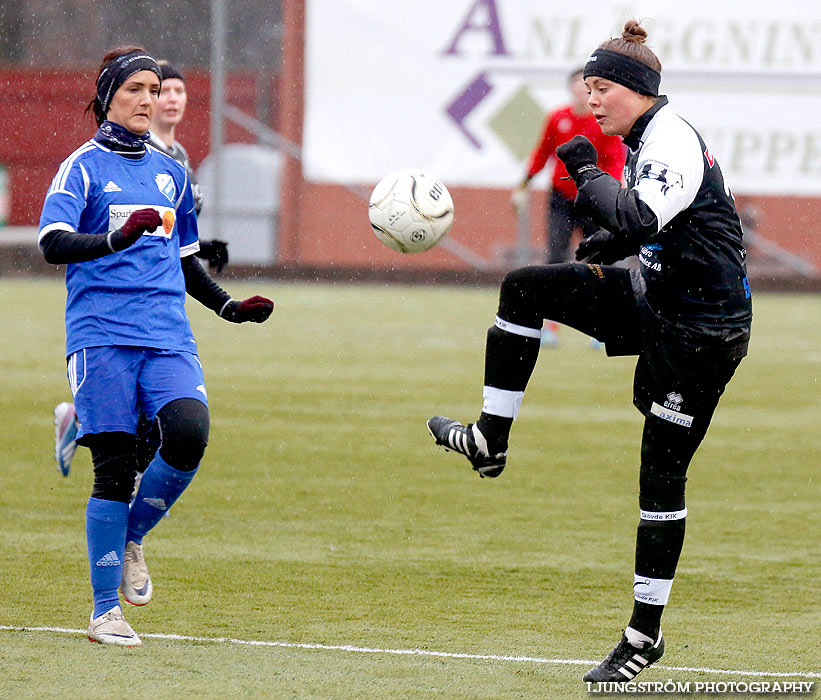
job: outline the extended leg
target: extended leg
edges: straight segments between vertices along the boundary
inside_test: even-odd
[[[540,267],[521,268],[508,274],[502,284],[499,307],[495,323],[488,331],[486,347],[482,413],[476,425],[486,438],[491,450],[506,451],[509,431],[518,413],[526,387],[538,358],[540,331],[543,318],[558,321],[595,337],[606,337],[621,318],[626,328],[634,326],[635,304],[628,274],[625,270],[578,264],[562,264]]]
[[[628,271],[617,268],[603,268],[597,265],[561,264],[521,268],[508,274],[502,283],[499,307],[495,322],[487,332],[482,412],[476,424],[465,425],[443,416],[436,416],[428,421],[428,428],[438,444],[465,455],[481,476],[496,476],[504,469],[509,432],[518,412],[539,353],[542,319],[546,318],[558,321],[599,338],[613,337],[614,329],[624,334],[635,333],[637,326],[635,304]]]

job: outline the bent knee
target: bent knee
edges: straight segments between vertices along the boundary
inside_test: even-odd
[[[207,447],[210,428],[210,419],[207,406],[196,399],[177,399],[164,406],[157,414],[162,438],[159,450],[163,460],[176,469],[185,471],[195,469],[201,460]]]

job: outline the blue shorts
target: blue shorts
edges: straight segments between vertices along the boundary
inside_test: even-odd
[[[149,420],[153,420],[159,410],[174,399],[191,398],[208,405],[202,366],[196,354],[131,346],[101,346],[82,349],[67,358],[67,373],[78,418],[81,423],[78,439],[85,435],[107,432],[123,432],[136,434],[139,414],[143,413]]]

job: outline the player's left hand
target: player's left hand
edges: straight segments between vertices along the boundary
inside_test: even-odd
[[[221,315],[227,320],[236,323],[252,322],[261,323],[267,320],[270,316],[274,308],[274,302],[262,296],[256,295],[240,302],[236,301],[231,301],[223,311]]]
[[[556,155],[565,165],[569,174],[574,180],[582,173],[592,168],[596,168],[596,164],[598,159],[598,153],[593,145],[585,136],[577,135],[567,142],[559,146],[556,150]]]
[[[610,265],[633,254],[632,246],[622,237],[604,229],[600,229],[591,235],[581,240],[575,252],[575,260],[580,261],[585,260],[589,263],[596,264]]]

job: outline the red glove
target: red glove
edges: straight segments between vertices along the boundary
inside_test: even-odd
[[[227,320],[236,323],[250,322],[261,323],[267,320],[270,316],[274,308],[274,302],[262,296],[256,295],[240,302],[232,300],[225,306],[220,315]]]
[[[133,212],[126,221],[121,228],[115,231],[110,234],[110,243],[112,248],[116,251],[124,250],[132,245],[146,232],[152,232],[162,225],[162,220],[158,212],[152,208],[145,208]]]

